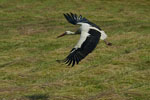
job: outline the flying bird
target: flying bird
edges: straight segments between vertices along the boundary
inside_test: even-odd
[[[103,30],[98,26],[95,24],[91,22],[87,19],[86,18],[81,16],[82,15],[78,16],[75,14],[71,13],[68,13],[64,14],[64,16],[68,22],[74,25],[80,25],[80,28],[75,32],[67,31],[59,36],[58,37],[58,38],[66,35],[79,34],[80,34],[80,38],[79,40],[73,49],[71,50],[69,55],[63,60],[56,60],[59,62],[65,62],[68,66],[71,65],[72,65],[72,68],[75,64],[75,63],[77,64],[83,59],[90,53],[95,49],[100,39],[106,41],[104,42],[108,45],[110,45],[112,44],[107,41],[106,40],[107,36]]]

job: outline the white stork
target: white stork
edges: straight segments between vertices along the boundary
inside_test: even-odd
[[[62,61],[66,63],[67,65],[68,63],[68,66],[72,64],[72,68],[77,62],[77,64],[83,59],[90,53],[95,49],[100,39],[106,41],[104,42],[108,45],[111,45],[111,43],[110,43],[105,40],[107,37],[107,36],[104,31],[100,29],[97,25],[91,22],[84,17],[83,18],[80,14],[80,16],[78,16],[75,14],[69,13],[71,14],[66,13],[68,14],[64,14],[64,15],[68,22],[74,25],[80,25],[80,28],[75,32],[67,31],[59,36],[57,37],[61,37],[65,35],[76,34],[81,34],[80,37],[80,38],[78,42],[75,46],[71,51],[69,55],[63,60],[57,60],[58,62],[62,62]]]

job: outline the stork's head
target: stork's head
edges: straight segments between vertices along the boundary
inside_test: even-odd
[[[64,33],[56,37],[59,38],[66,35],[73,34],[73,32],[69,31],[65,31]]]

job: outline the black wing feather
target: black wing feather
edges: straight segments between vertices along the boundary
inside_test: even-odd
[[[77,56],[75,54],[75,60],[78,65],[79,61],[79,60]]]
[[[74,55],[73,59],[72,68],[75,64],[75,59],[76,61],[75,56],[76,55]]]
[[[70,58],[68,65],[69,67],[71,63],[72,63],[73,59],[74,58]]]
[[[76,14],[70,13],[71,14],[68,13],[64,14],[64,15],[68,22],[74,25],[75,25],[79,22],[81,22],[88,23],[89,21],[85,18],[83,18],[80,14],[79,18]]]
[[[70,59],[67,59],[66,57],[65,64],[69,63]]]
[[[81,16],[82,15],[78,16],[76,14],[70,13],[71,14],[67,13],[65,14],[64,15],[64,16],[67,20],[68,22],[74,25],[76,25],[78,22],[87,23],[94,27],[95,27],[101,30],[100,27],[99,27],[95,24],[91,22],[87,19],[86,18]]]

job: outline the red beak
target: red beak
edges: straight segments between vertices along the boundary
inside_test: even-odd
[[[62,37],[66,35],[66,32],[62,34],[56,37],[58,38]]]

